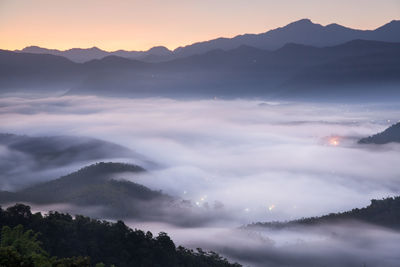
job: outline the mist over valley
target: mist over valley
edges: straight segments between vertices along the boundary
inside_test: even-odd
[[[310,1],[219,1],[183,2],[97,1],[41,1],[33,4],[26,0],[16,2],[1,1],[0,57],[0,266],[51,267],[236,267],[243,266],[266,267],[398,267],[400,260],[400,42],[400,5],[387,0],[378,7],[387,10],[384,17],[372,1],[354,5],[356,1],[321,3]],[[237,33],[254,25],[256,19],[258,25],[268,24],[258,33]],[[220,28],[229,29],[225,36],[217,32]],[[311,13],[313,19],[299,19]]]

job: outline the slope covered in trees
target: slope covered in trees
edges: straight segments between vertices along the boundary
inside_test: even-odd
[[[204,267],[213,266],[241,266],[237,263],[232,264],[214,252],[205,252],[199,248],[196,252],[180,246],[178,248],[167,234],[163,232],[154,237],[151,232],[146,233],[140,230],[132,230],[121,221],[113,223],[91,219],[87,217],[77,215],[73,218],[71,215],[54,212],[44,215],[40,213],[32,213],[29,206],[17,204],[4,210],[0,208],[0,225],[4,230],[1,238],[0,255],[0,266],[12,266],[3,263],[4,259],[15,260],[16,264],[21,262],[21,257],[32,260],[31,265],[27,264],[22,266],[36,267],[51,266],[94,266],[89,263],[102,263],[106,266],[114,265],[120,267],[143,266],[177,267],[182,266]],[[61,258],[49,260],[49,255]],[[23,232],[22,227],[33,231]],[[37,258],[31,257],[34,252]],[[35,237],[34,233],[41,233]],[[95,266],[104,266],[99,264]]]
[[[100,160],[125,159],[149,166],[149,163],[144,157],[133,151],[123,146],[110,142],[94,138],[75,136],[32,136],[0,133],[0,190],[13,190],[30,185],[34,182],[50,180],[65,174],[65,170]],[[55,108],[59,108],[57,103]]]
[[[380,200],[371,200],[371,204],[369,206],[362,208],[356,208],[346,212],[338,213],[333,213],[318,217],[303,218],[301,219],[285,222],[269,222],[261,223],[261,222],[248,225],[248,227],[264,227],[281,228],[295,226],[311,226],[325,224],[332,224],[353,221],[358,221],[391,228],[396,229],[400,229],[400,196],[396,197],[391,197]]]
[[[158,191],[154,191],[146,187],[130,181],[113,179],[117,174],[126,173],[137,174],[145,171],[142,167],[130,164],[116,163],[107,163],[101,162],[81,169],[73,173],[51,181],[37,184],[15,192],[10,192],[4,191],[0,192],[0,203],[19,202],[41,204],[54,204],[61,203],[72,204],[78,206],[102,206],[101,212],[98,216],[118,219],[123,218],[130,218],[143,219],[147,216],[154,216],[161,213],[165,203],[171,202],[173,198]]]
[[[35,233],[31,230],[24,231],[22,224],[12,228],[8,226],[3,226],[1,233],[0,244],[0,267],[14,267],[18,266],[23,267],[34,267],[38,266],[43,267],[85,267],[90,266],[90,258],[86,257],[60,258],[50,256],[42,247],[40,241],[38,240],[39,234]],[[104,267],[103,263],[98,263],[95,267]]]

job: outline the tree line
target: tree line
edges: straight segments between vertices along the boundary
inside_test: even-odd
[[[221,267],[240,267],[239,263],[231,263],[225,258],[214,252],[208,252],[198,249],[196,251],[179,246],[177,247],[167,234],[162,232],[155,236],[150,232],[130,228],[121,221],[115,223],[93,219],[79,215],[73,217],[67,213],[51,212],[45,215],[39,213],[32,213],[29,205],[17,204],[4,210],[0,207],[0,226],[2,230],[0,245],[0,266],[49,267],[85,267],[94,266],[98,267],[107,266],[129,267],[134,266],[175,267],[206,267],[210,266]]]

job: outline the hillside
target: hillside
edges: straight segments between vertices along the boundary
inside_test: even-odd
[[[393,125],[386,129],[382,132],[365,138],[360,139],[358,142],[360,144],[384,144],[394,142],[400,143],[400,122]]]
[[[356,221],[377,225],[396,229],[400,229],[400,197],[391,197],[380,200],[371,200],[371,204],[369,206],[362,208],[356,208],[346,212],[338,213],[333,213],[318,217],[303,218],[301,219],[285,222],[268,222],[262,223],[262,222],[250,224],[246,227],[257,227],[282,228],[300,226],[315,226],[327,224],[335,224]]]
[[[46,136],[34,137],[25,135],[5,134],[0,134],[0,145],[6,147],[8,151],[13,151],[24,154],[37,161],[38,168],[42,168],[54,166],[60,166],[84,160],[96,160],[117,157],[138,157],[138,154],[131,150],[125,147],[109,142],[93,138],[69,136]]]
[[[107,163],[101,162],[81,169],[76,172],[70,174],[51,181],[37,184],[15,192],[8,192],[4,191],[0,192],[0,203],[20,202],[38,204],[42,205],[49,204],[57,204],[62,203],[69,204],[83,208],[86,207],[102,207],[97,215],[102,217],[117,218],[128,218],[143,219],[162,214],[162,208],[174,199],[157,191],[153,191],[141,185],[124,180],[114,179],[118,174],[122,175],[137,174],[144,172],[145,170],[139,166],[119,163]]]
[[[162,232],[155,236],[150,232],[146,233],[138,229],[133,230],[129,228],[121,221],[114,223],[96,220],[79,215],[73,217],[68,214],[53,212],[46,215],[39,213],[32,214],[29,206],[18,204],[4,210],[0,208],[0,227],[4,227],[2,237],[8,240],[2,240],[0,248],[0,255],[5,257],[0,258],[0,264],[6,260],[5,256],[12,258],[17,262],[19,262],[15,248],[24,256],[29,256],[26,250],[22,250],[20,245],[16,245],[19,241],[18,228],[12,230],[6,227],[24,226],[23,228],[41,234],[37,237],[41,244],[34,241],[28,249],[32,250],[32,244],[36,246],[41,245],[46,252],[39,250],[43,256],[48,257],[47,253],[53,256],[72,259],[63,259],[59,261],[59,265],[51,265],[59,267],[71,266],[88,267],[101,262],[108,266],[128,267],[135,266],[196,267],[206,267],[210,266],[221,267],[241,267],[236,263],[230,263],[224,258],[213,252],[206,252],[200,249],[196,252],[174,244],[167,234]],[[2,247],[8,241],[14,246]],[[46,265],[28,265],[26,261],[24,266],[48,266]],[[25,234],[22,245],[27,244]],[[73,265],[71,262],[80,263],[80,265]],[[65,265],[60,265],[62,261]]]
[[[74,136],[44,136],[34,137],[25,135],[5,134],[0,134],[0,147],[3,151],[0,155],[0,190],[8,190],[18,188],[31,184],[38,181],[43,181],[50,178],[54,179],[54,175],[60,175],[65,174],[65,168],[75,168],[94,161],[127,158],[141,163],[145,161],[144,157],[133,151],[125,147],[109,142],[93,138]]]

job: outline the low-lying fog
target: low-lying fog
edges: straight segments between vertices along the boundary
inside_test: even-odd
[[[311,260],[315,255],[306,252],[315,248],[322,256],[318,264],[323,264],[324,255],[329,253],[329,248],[356,255],[365,255],[367,267],[372,256],[362,251],[369,241],[389,238],[390,244],[377,243],[373,246],[390,246],[400,240],[399,234],[391,235],[380,229],[372,229],[367,236],[355,233],[355,238],[363,248],[358,248],[356,242],[325,235],[314,240],[309,246],[287,243],[277,248],[269,242],[277,237],[251,237],[246,251],[251,254],[248,259],[239,257],[241,247],[224,248],[224,243],[241,243],[243,236],[215,238],[214,229],[219,233],[229,230],[225,228],[258,221],[286,220],[335,212],[366,206],[372,198],[400,195],[400,144],[390,144],[381,146],[356,144],[358,139],[381,131],[400,119],[400,108],[393,105],[375,104],[355,105],[265,102],[257,100],[213,100],[181,101],[166,99],[127,99],[67,96],[44,98],[19,98],[9,97],[0,99],[0,132],[37,136],[66,135],[94,137],[128,147],[155,163],[146,175],[131,177],[135,182],[191,201],[200,209],[222,210],[220,219],[214,210],[212,220],[206,228],[183,229],[170,226],[165,228],[179,243],[220,249],[227,255],[236,255],[238,260],[253,262],[260,253],[275,255],[274,264],[292,265],[300,254]],[[148,230],[162,230],[158,224],[133,224]],[[218,241],[209,246],[204,238],[211,235]],[[283,249],[291,253],[286,262],[281,260]],[[283,233],[294,241],[305,242],[302,237],[293,237],[287,233]],[[0,148],[0,158],[7,158],[7,151]],[[265,250],[258,242],[266,242],[270,249]],[[325,241],[327,247],[321,248],[318,244]],[[338,235],[348,230],[343,227]],[[349,251],[350,247],[361,251]],[[30,182],[35,183],[36,176]]]

